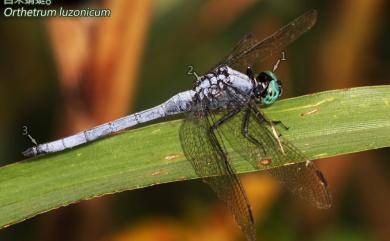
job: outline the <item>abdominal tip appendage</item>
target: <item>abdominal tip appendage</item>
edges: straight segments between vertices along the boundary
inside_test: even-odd
[[[37,155],[36,147],[31,147],[21,153],[26,157],[32,157]]]

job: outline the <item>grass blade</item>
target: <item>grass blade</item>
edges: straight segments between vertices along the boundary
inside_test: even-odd
[[[177,120],[153,125],[133,130],[65,152],[26,160],[0,168],[0,227],[5,227],[42,213],[74,202],[108,194],[170,182],[197,178],[189,162],[186,161],[181,150],[178,135],[181,120]],[[390,146],[390,86],[373,86],[322,92],[280,101],[263,110],[269,118],[282,121],[291,128],[287,131],[282,131],[283,136],[289,139],[311,159],[316,159]],[[233,165],[239,173],[255,171],[250,164],[242,160],[237,155],[231,154]]]

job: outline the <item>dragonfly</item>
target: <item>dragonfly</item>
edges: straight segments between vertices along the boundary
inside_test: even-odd
[[[256,63],[264,60],[280,52],[314,26],[317,18],[317,10],[310,10],[289,23],[264,40],[259,40],[252,34],[245,35],[227,56],[222,59],[218,64],[204,75],[198,77],[192,89],[178,93],[163,103],[150,109],[135,113],[64,138],[32,147],[22,153],[27,157],[57,152],[72,148],[116,133],[139,124],[173,115],[184,114],[185,118],[179,132],[180,141],[185,156],[191,163],[197,175],[201,177],[227,206],[233,214],[236,221],[249,241],[256,240],[254,219],[246,193],[235,171],[230,162],[225,143],[229,143],[232,149],[257,169],[265,170],[284,184],[294,193],[319,208],[329,208],[331,204],[331,199],[324,175],[306,157],[301,151],[285,138],[279,134],[275,126],[281,125],[284,129],[289,129],[281,122],[268,119],[259,107],[273,104],[282,95],[282,84],[273,71],[264,71],[255,75],[251,67]]]

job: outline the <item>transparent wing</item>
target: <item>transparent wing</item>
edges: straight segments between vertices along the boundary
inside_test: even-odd
[[[280,168],[276,168],[268,170],[268,172],[286,186],[294,193],[304,199],[308,201],[314,206],[321,209],[326,209],[331,207],[331,197],[328,191],[327,187],[327,183],[321,171],[318,170],[313,162],[309,161],[306,161],[291,165]]]
[[[222,144],[220,145],[222,149],[218,149],[210,138],[210,124],[212,117],[209,113],[203,111],[200,105],[193,108],[193,112],[189,113],[180,130],[180,137],[183,150],[186,157],[192,164],[196,172],[213,190],[221,200],[225,202],[233,214],[237,222],[246,236],[248,240],[252,241],[256,240],[256,236],[254,222],[249,204],[244,190],[238,178],[235,174],[227,159],[226,152]]]
[[[260,41],[255,37],[253,33],[249,33],[239,40],[239,41],[233,48],[228,55],[223,58],[214,68],[218,66],[224,65],[231,62],[234,59],[241,54],[247,50],[252,48],[258,44],[259,44]]]
[[[280,144],[269,126],[263,119],[263,115],[255,106],[251,106],[237,115],[232,119],[228,121],[221,127],[222,133],[234,150],[257,169],[266,169],[271,175],[275,177],[289,188],[294,193],[319,208],[329,208],[331,204],[331,199],[327,189],[327,183],[321,172],[317,169],[313,163],[309,161],[301,151],[288,141],[280,137]],[[258,143],[253,142],[243,135],[243,129],[246,110],[249,112],[249,123],[247,135],[255,139]],[[280,146],[283,146],[283,152]]]
[[[310,10],[289,23],[270,36],[260,42],[253,34],[249,34],[239,41],[237,45],[233,49],[230,54],[225,57],[217,66],[223,65],[227,65],[239,71],[244,72],[246,68],[251,66],[256,62],[260,62],[273,55],[277,54],[297,39],[303,34],[312,28],[316,22],[317,16],[316,10]]]

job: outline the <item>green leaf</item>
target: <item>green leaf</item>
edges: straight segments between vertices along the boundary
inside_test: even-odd
[[[169,182],[197,178],[190,163],[186,161],[181,150],[178,134],[181,120],[162,123],[128,131],[72,150],[25,160],[0,168],[0,226],[5,227],[44,212],[82,200],[113,193]],[[323,92],[280,101],[269,107],[264,109],[265,115],[274,120],[281,120],[291,128],[287,131],[282,131],[283,137],[288,139],[304,152],[310,160],[390,146],[390,86],[372,86]],[[230,157],[234,168],[240,173],[255,171],[251,165],[232,153]]]

